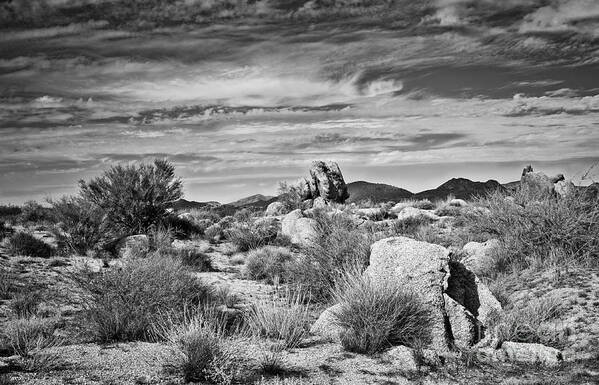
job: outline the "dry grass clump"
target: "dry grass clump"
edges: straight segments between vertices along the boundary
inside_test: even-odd
[[[236,246],[238,250],[243,252],[259,248],[272,242],[276,239],[278,229],[267,222],[253,222],[251,219],[246,221],[235,223],[227,230],[225,230],[225,235],[228,240]]]
[[[29,357],[43,349],[60,345],[59,339],[54,336],[54,332],[57,328],[56,320],[33,317],[31,318],[23,318],[11,319],[4,324],[2,332],[0,332],[0,338],[11,353],[24,357]]]
[[[561,349],[568,332],[564,327],[560,327],[550,322],[559,318],[565,312],[562,304],[555,299],[551,298],[543,298],[534,300],[526,304],[526,307],[508,310],[504,313],[496,326],[497,334],[500,342],[507,341],[531,343],[539,343]]]
[[[235,339],[231,337],[227,331],[227,323],[225,318],[218,314],[214,308],[203,308],[184,316],[182,322],[172,324],[167,331],[166,337],[179,354],[181,358],[178,364],[179,368],[187,382],[194,382],[205,381],[210,383],[226,385],[230,384],[239,376],[241,358],[235,346]]]
[[[311,244],[302,249],[302,258],[299,258],[293,269],[291,279],[294,285],[310,292],[311,299],[318,302],[326,302],[330,299],[332,290],[345,267],[358,265],[364,268],[368,265],[370,253],[370,246],[374,241],[373,234],[359,227],[351,218],[344,214],[336,214],[330,215],[321,211],[315,211],[314,216],[316,223],[316,235],[312,240]]]
[[[346,350],[359,353],[373,354],[394,345],[401,345],[412,346],[429,338],[430,328],[430,319],[429,312],[419,300],[415,294],[407,291],[404,287],[391,281],[380,282],[361,274],[359,270],[348,270],[339,281],[333,295],[336,302],[340,304],[339,310],[333,312],[334,322],[344,330],[341,336],[341,343]]]
[[[11,298],[11,297],[17,286],[17,275],[7,269],[0,267],[0,300],[5,299]]]
[[[14,315],[19,318],[27,318],[35,316],[38,312],[38,308],[43,299],[41,292],[34,290],[21,290],[13,295],[9,303],[9,308]]]
[[[247,278],[255,280],[263,280],[270,284],[280,283],[284,283],[288,281],[290,272],[293,268],[293,264],[295,260],[294,254],[286,248],[273,246],[265,246],[261,248],[253,250],[248,254],[243,275]]]
[[[16,255],[22,255],[41,258],[48,258],[54,255],[56,253],[56,249],[28,233],[22,232],[17,232],[8,238],[8,248],[11,254]]]
[[[262,301],[254,304],[246,314],[246,324],[250,331],[254,336],[270,338],[280,340],[282,345],[288,349],[292,349],[298,346],[303,339],[307,336],[310,322],[309,313],[309,306],[306,302],[306,298],[301,294],[287,294],[281,299],[276,298],[270,301]]]
[[[423,200],[417,200],[412,203],[412,207],[419,209],[426,210],[431,210],[435,209],[435,204],[433,204],[430,200],[426,199],[421,199]]]
[[[149,340],[153,339],[157,324],[159,323],[161,314],[181,313],[185,307],[208,303],[213,300],[213,293],[210,287],[191,275],[180,259],[152,254],[149,258],[126,261],[123,267],[96,274],[87,273],[76,280],[87,294],[85,301],[87,319],[98,341],[116,341]]]
[[[405,235],[413,237],[420,229],[429,225],[434,222],[432,219],[424,215],[419,215],[414,217],[410,217],[403,219],[394,221],[391,231],[393,235]]]
[[[578,193],[571,194],[564,198],[555,196],[536,194],[532,191],[518,190],[509,197],[506,193],[497,191],[475,202],[488,210],[474,210],[464,216],[465,223],[474,233],[484,233],[501,240],[504,247],[497,255],[496,263],[498,272],[509,271],[518,271],[531,267],[542,268],[549,265],[567,268],[574,265],[585,266],[599,266],[599,205],[596,199],[589,199]]]

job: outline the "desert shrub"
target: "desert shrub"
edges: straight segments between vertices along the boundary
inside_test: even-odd
[[[13,232],[12,228],[6,224],[3,220],[0,219],[0,241],[6,236],[12,234]]]
[[[204,231],[207,226],[202,226],[202,223],[197,223],[190,219],[183,217],[179,217],[172,214],[167,214],[161,221],[160,227],[169,228],[172,232],[173,237],[180,239],[188,239],[195,235],[202,235]]]
[[[169,251],[172,247],[172,243],[174,239],[174,234],[173,230],[169,227],[165,227],[161,225],[151,229],[148,233],[149,245],[150,250],[160,254]]]
[[[502,314],[496,327],[497,335],[500,342],[508,341],[530,343],[538,343],[562,349],[567,335],[567,331],[561,323],[551,323],[551,321],[558,319],[564,312],[564,307],[558,300],[551,298],[543,298],[541,299],[535,299],[527,303],[525,307],[509,309]]]
[[[412,207],[419,209],[426,210],[431,210],[435,209],[435,206],[430,200],[426,199],[422,199],[424,200],[420,200],[413,202]]]
[[[6,322],[0,332],[0,337],[4,342],[12,353],[24,357],[29,357],[34,353],[49,347],[56,346],[61,342],[54,336],[54,332],[57,328],[57,324],[54,319],[33,318],[22,318],[12,319]]]
[[[153,164],[142,164],[125,166],[121,165],[113,166],[102,175],[88,182],[80,181],[81,196],[86,200],[96,205],[102,209],[112,230],[125,235],[146,233],[154,226],[158,225],[168,214],[167,210],[172,202],[182,197],[182,181],[175,177],[175,170],[171,163],[165,160],[155,160]]]
[[[255,217],[253,212],[247,208],[243,208],[243,209],[236,211],[233,215],[235,222],[248,222],[252,220]]]
[[[596,200],[585,199],[581,194],[574,193],[564,198],[539,194],[532,191],[517,190],[509,198],[505,192],[497,191],[477,200],[476,203],[484,208],[470,211],[464,215],[465,224],[475,233],[486,234],[502,241],[503,248],[496,256],[497,272],[516,271],[530,267],[542,267],[547,265],[570,266],[574,265],[597,266],[599,262],[599,206]]]
[[[249,310],[246,315],[246,323],[252,335],[280,340],[284,347],[288,349],[292,349],[298,346],[303,339],[308,335],[310,321],[309,312],[309,305],[305,303],[307,299],[301,294],[285,294],[282,299],[276,298],[269,301],[263,300],[254,304]]]
[[[210,256],[195,249],[185,247],[187,248],[175,249],[176,255],[181,261],[184,266],[192,267],[195,271],[215,271]]]
[[[214,310],[204,309],[185,316],[182,322],[174,324],[169,328],[167,336],[168,340],[181,355],[180,368],[186,381],[191,382],[204,381],[217,384],[231,384],[239,372],[239,358],[233,343],[227,336],[226,325],[224,318],[216,314]]]
[[[12,298],[9,303],[9,309],[19,318],[28,318],[36,315],[39,306],[43,299],[42,295],[39,291],[31,290],[25,290],[14,294]]]
[[[412,346],[428,339],[430,332],[430,313],[414,293],[409,292],[401,285],[392,281],[381,282],[360,274],[359,270],[348,270],[340,280],[334,292],[334,298],[339,304],[339,308],[332,312],[335,323],[345,331],[341,335],[341,342],[344,348],[353,352],[373,354],[393,345],[401,345]]]
[[[258,367],[261,373],[271,375],[284,374],[286,370],[284,366],[284,361],[281,353],[285,348],[284,344],[278,343],[269,348],[267,351],[263,351],[261,355],[259,360]]]
[[[268,283],[284,283],[288,281],[291,267],[295,260],[294,255],[287,249],[282,247],[268,246],[253,250],[248,254],[244,272],[244,277],[255,280],[264,280]]]
[[[0,219],[3,220],[8,220],[13,219],[20,215],[22,211],[21,207],[13,205],[0,205]]]
[[[195,221],[203,221],[205,220],[210,222],[211,223],[217,223],[221,220],[221,215],[218,213],[212,210],[208,209],[193,209],[189,211],[190,215],[194,218]]]
[[[345,267],[359,265],[365,268],[369,262],[370,246],[374,240],[373,235],[366,230],[358,228],[351,218],[343,214],[336,214],[330,215],[321,211],[315,211],[314,218],[316,220],[315,235],[310,244],[302,249],[303,256],[294,265],[290,279],[295,286],[310,291],[311,298],[318,302],[326,302],[329,298],[336,281]]]
[[[52,211],[48,208],[43,207],[42,205],[34,201],[25,202],[21,209],[21,213],[18,219],[22,222],[29,223],[33,223],[52,222],[54,219]]]
[[[459,217],[462,213],[462,209],[461,207],[446,205],[444,204],[436,209],[434,213],[439,216],[444,216]]]
[[[17,232],[8,238],[8,248],[11,253],[15,255],[23,255],[42,258],[48,258],[55,254],[56,250],[51,246],[28,233],[22,232]]]
[[[215,243],[219,241],[224,238],[224,232],[222,228],[219,224],[214,224],[205,229],[204,234],[204,238],[208,240],[211,243]]]
[[[58,200],[49,202],[52,206],[53,213],[58,223],[57,227],[60,230],[54,232],[58,239],[69,247],[70,250],[81,255],[85,255],[88,250],[92,250],[96,248],[106,236],[106,227],[103,218],[103,212],[98,207],[79,197],[63,197]]]
[[[296,184],[289,184],[285,182],[280,182],[278,192],[278,201],[282,203],[283,207],[282,213],[287,213],[297,209],[303,209],[304,193],[303,188]]]
[[[225,230],[225,235],[228,240],[236,246],[238,250],[244,252],[264,246],[275,240],[277,236],[277,228],[266,222],[250,222],[242,222],[233,224],[229,229]]]
[[[413,236],[423,227],[430,225],[433,221],[432,219],[423,215],[419,215],[414,217],[408,217],[404,219],[399,219],[393,222],[391,229],[391,233],[394,235],[404,235]]]
[[[191,275],[179,259],[164,256],[152,255],[144,259],[129,260],[119,269],[113,269],[99,273],[86,273],[76,279],[87,295],[85,299],[86,316],[99,341],[151,340],[161,319],[161,314],[172,314],[181,313],[184,308],[209,303],[212,299],[212,291],[210,287]]]

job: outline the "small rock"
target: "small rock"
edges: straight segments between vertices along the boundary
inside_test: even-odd
[[[429,210],[425,210],[412,207],[404,207],[397,215],[397,220],[405,220],[410,218],[425,217],[430,219],[436,221],[440,219],[440,217],[436,215],[433,211]]]
[[[310,330],[310,334],[317,335],[331,341],[335,342],[339,342],[341,333],[345,330],[337,325],[336,324],[336,320],[334,316],[334,312],[339,310],[342,304],[337,304],[330,307],[323,311],[317,320],[312,326]]]
[[[501,246],[499,240],[495,239],[491,239],[483,243],[475,242],[470,242],[465,245],[463,249],[467,256],[461,261],[466,267],[478,276],[486,276],[494,270],[495,266],[495,256]]]
[[[449,202],[449,206],[458,207],[464,207],[468,206],[468,204],[465,200],[461,199],[453,199]]]
[[[276,216],[284,214],[283,213],[283,211],[284,207],[282,202],[276,201],[277,202],[273,202],[268,205],[265,211],[265,216]]]
[[[291,212],[284,217],[281,223],[281,230],[282,234],[288,236],[291,240],[292,243],[303,245],[308,245],[316,235],[316,221],[313,219],[303,217],[301,210],[298,209]]]
[[[414,350],[408,347],[401,345],[392,348],[385,352],[385,357],[391,360],[394,367],[400,370],[405,371],[412,372],[418,371],[421,363],[418,356]]]
[[[513,362],[532,364],[539,364],[551,367],[559,366],[563,361],[562,353],[557,349],[540,344],[534,343],[504,342],[501,347],[506,359]]]

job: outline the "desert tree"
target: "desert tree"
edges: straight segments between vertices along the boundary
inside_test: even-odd
[[[176,177],[174,166],[166,160],[157,159],[151,164],[117,165],[112,167],[101,175],[88,182],[80,181],[81,196],[86,200],[100,207],[104,212],[109,225],[112,229],[122,234],[147,233],[169,214],[167,210],[170,204],[183,196],[182,187],[182,181]]]

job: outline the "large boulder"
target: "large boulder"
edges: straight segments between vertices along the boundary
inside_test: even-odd
[[[470,242],[463,246],[463,250],[466,255],[464,259],[461,261],[467,268],[478,276],[485,276],[492,272],[495,267],[495,253],[497,253],[500,247],[500,242],[496,239],[492,239],[483,243],[477,242]]]
[[[347,198],[349,198],[349,193],[338,164],[335,162],[330,162],[326,163],[322,161],[314,161],[310,169],[310,177],[303,182],[303,187],[305,190],[304,199],[315,199],[320,196],[327,202],[344,203]]]
[[[343,328],[337,325],[335,318],[334,313],[339,310],[341,306],[339,303],[330,307],[323,311],[315,323],[311,326],[310,333],[324,338],[330,341],[339,342],[342,331],[343,333]]]
[[[540,344],[532,343],[504,342],[501,347],[501,350],[505,356],[506,360],[519,363],[534,364],[539,364],[551,367],[559,366],[563,361],[562,353],[557,349]]]
[[[444,294],[445,306],[452,335],[455,346],[464,349],[466,349],[474,345],[478,342],[479,338],[480,323],[472,313],[448,295]]]
[[[316,234],[316,221],[313,219],[304,217],[301,210],[298,209],[291,212],[284,217],[281,223],[281,230],[282,234],[288,236],[292,243],[302,245],[309,245]]]
[[[283,214],[284,207],[282,202],[277,201],[270,203],[267,207],[265,213],[266,216],[278,216]]]
[[[431,333],[430,348],[440,352],[445,352],[449,350],[451,343],[451,338],[446,329],[445,320],[447,316],[445,308],[443,295],[446,288],[449,275],[449,251],[441,246],[418,241],[405,237],[394,237],[381,240],[373,244],[371,249],[370,264],[364,274],[369,274],[374,280],[379,281],[391,280],[400,282],[419,295],[425,306],[429,307],[431,319]]]

